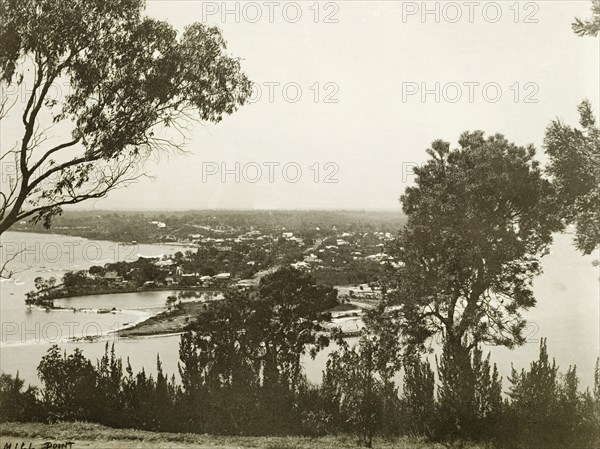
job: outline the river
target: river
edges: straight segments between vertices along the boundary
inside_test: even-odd
[[[90,296],[69,299],[69,303],[78,307],[108,308],[117,307],[121,312],[103,314],[65,311],[28,310],[24,303],[24,294],[33,289],[36,276],[61,278],[66,271],[84,269],[116,260],[134,260],[141,256],[159,256],[183,250],[181,246],[157,245],[142,245],[124,246],[105,241],[96,241],[62,235],[7,232],[2,239],[4,256],[25,248],[9,265],[15,272],[12,278],[1,283],[0,319],[2,330],[0,345],[0,370],[14,375],[18,370],[21,378],[34,385],[40,385],[35,370],[41,358],[52,343],[57,343],[69,352],[78,346],[92,361],[101,356],[107,341],[115,344],[115,353],[125,360],[129,358],[134,371],[145,368],[147,372],[155,372],[157,353],[167,374],[177,373],[179,336],[172,336],[132,339],[121,339],[107,332],[118,329],[145,318],[160,309],[170,292],[166,291]],[[528,366],[538,355],[539,338],[547,336],[550,355],[555,357],[562,370],[573,364],[577,365],[582,387],[592,385],[594,364],[600,349],[600,270],[592,265],[593,257],[580,255],[572,245],[570,235],[556,235],[549,255],[541,259],[544,273],[533,282],[538,305],[524,314],[530,322],[527,332],[529,342],[518,349],[491,348],[493,361],[497,363],[501,375],[507,378],[512,364],[518,369]],[[313,382],[320,381],[330,347],[318,354],[315,360],[305,357],[304,364],[308,379]],[[105,340],[90,342],[67,342],[66,338],[105,334]]]

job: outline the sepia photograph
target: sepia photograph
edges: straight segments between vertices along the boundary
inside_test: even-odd
[[[600,449],[600,0],[405,1],[401,0],[0,0],[0,449]]]

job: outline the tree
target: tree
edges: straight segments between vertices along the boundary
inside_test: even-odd
[[[43,290],[46,288],[46,283],[44,279],[40,276],[39,276],[34,279],[34,285],[35,287],[38,291]]]
[[[4,373],[0,374],[0,422],[27,422],[36,421],[42,414],[40,409],[40,405],[37,400],[37,388],[30,386],[24,390],[25,381],[19,378],[18,371],[14,378],[10,375]]]
[[[582,20],[576,17],[575,20],[572,24],[572,29],[577,35],[582,37],[587,36],[597,36],[600,32],[600,0],[592,0],[592,18]]]
[[[179,369],[185,394],[195,421],[205,421],[211,430],[231,432],[266,430],[275,431],[293,428],[294,402],[304,384],[301,356],[308,352],[314,354],[329,342],[324,335],[321,321],[327,318],[326,310],[337,303],[335,290],[317,285],[310,275],[289,267],[264,277],[256,290],[245,291],[229,290],[223,300],[211,304],[181,338],[179,353],[181,362]]]
[[[451,151],[448,143],[437,140],[427,152],[431,158],[422,166],[415,169],[416,186],[407,188],[401,199],[408,221],[389,248],[389,253],[398,261],[403,262],[401,269],[389,266],[381,312],[388,313],[388,306],[394,306],[401,319],[401,331],[409,345],[419,348],[433,335],[441,334],[446,355],[458,371],[455,377],[462,407],[469,408],[475,394],[475,376],[471,363],[471,353],[481,343],[511,347],[525,343],[523,333],[525,321],[519,312],[535,306],[531,283],[534,276],[540,272],[539,258],[547,252],[552,233],[561,227],[552,212],[552,186],[543,177],[532,146],[518,147],[500,135],[485,137],[482,131],[461,134],[458,148]]]
[[[121,359],[116,357],[113,343],[109,352],[108,341],[105,346],[105,352],[101,359],[97,361],[96,365],[97,381],[95,392],[95,398],[93,410],[93,418],[98,422],[104,423],[117,428],[124,421],[124,398],[122,389],[123,369]]]
[[[175,307],[178,300],[177,296],[173,295],[169,295],[165,303],[165,306],[169,312],[173,310]]]
[[[219,29],[198,23],[188,26],[180,36],[168,23],[143,16],[144,0],[0,0],[0,85],[4,97],[10,91],[26,94],[25,102],[3,100],[0,109],[4,121],[17,105],[20,120],[8,123],[12,129],[20,129],[17,145],[11,146],[4,142],[1,160],[14,161],[14,171],[4,170],[7,181],[3,181],[0,208],[0,235],[19,220],[28,219],[50,226],[52,217],[61,213],[62,206],[104,196],[113,189],[126,185],[142,176],[141,163],[152,153],[181,149],[176,136],[184,136],[190,122],[196,120],[219,122],[225,114],[232,114],[251,94],[251,83],[241,72],[239,60],[226,55],[226,43]],[[48,136],[50,128],[58,136],[71,136],[63,139]],[[171,127],[177,132],[174,136],[166,131]]]
[[[323,334],[322,322],[329,318],[326,310],[338,305],[337,292],[333,288],[317,285],[314,277],[309,274],[288,266],[262,278],[258,290],[258,314],[264,318],[263,328],[265,333],[265,370],[267,381],[284,384],[293,391],[297,387],[301,370],[301,357],[307,350],[314,357],[319,350],[328,345],[329,341]]]
[[[247,415],[244,411],[248,405],[254,407],[260,382],[263,348],[261,343],[263,334],[258,315],[252,304],[242,292],[226,292],[224,299],[208,307],[189,331],[181,336],[179,352],[181,362],[179,369],[184,391],[192,410],[192,420],[198,422],[198,428],[204,431],[231,432],[237,433],[246,430],[243,420]]]
[[[407,356],[404,362],[403,394],[402,403],[408,432],[419,435],[423,434],[427,435],[431,435],[431,424],[434,419],[435,406],[434,389],[435,383],[434,374],[427,360],[422,361],[420,355],[416,353],[412,353]]]
[[[40,379],[44,385],[43,394],[44,407],[49,409],[49,420],[85,420],[89,418],[94,405],[94,398],[96,383],[96,373],[90,361],[84,357],[80,349],[76,348],[72,354],[61,354],[61,350],[57,345],[53,345],[42,358],[37,368]]]
[[[104,275],[106,271],[103,267],[99,266],[91,266],[88,271],[90,275],[98,276],[102,276]]]
[[[56,278],[52,277],[46,280],[41,277],[36,277],[34,280],[34,285],[37,291],[31,291],[26,294],[25,304],[29,306],[37,303],[39,304],[43,304],[45,298],[47,298],[56,284]],[[70,272],[66,272],[65,277],[68,275],[74,276],[74,273]]]
[[[440,359],[436,359],[440,384],[437,392],[439,401],[435,432],[438,438],[445,439],[465,438],[474,439],[489,437],[493,436],[499,425],[502,410],[501,383],[495,363],[492,370],[490,362],[490,354],[483,360],[481,348],[474,348],[471,361],[472,380],[465,381],[464,371],[455,359],[456,352],[449,350],[443,351]]]
[[[591,395],[582,395],[578,390],[578,380],[575,367],[570,367],[565,375],[561,375],[554,359],[550,360],[547,349],[546,339],[541,339],[539,359],[531,363],[529,370],[522,370],[518,372],[513,368],[510,379],[511,385],[509,394],[512,400],[510,406],[513,415],[513,421],[509,427],[511,433],[510,438],[519,441],[523,447],[568,448],[597,447],[598,437],[598,422],[590,403]]]
[[[330,354],[323,376],[322,393],[336,400],[341,422],[345,423],[344,430],[357,433],[361,438],[360,442],[367,447],[372,447],[372,441],[377,432],[382,429],[384,421],[397,414],[397,389],[394,384],[391,370],[385,369],[388,365],[387,348],[381,346],[375,335],[364,333],[357,344],[351,347],[340,335],[336,340],[340,348]]]
[[[165,280],[167,273],[155,265],[153,259],[141,257],[134,263],[134,267],[129,274],[132,280],[141,285],[148,281],[161,282]]]
[[[576,235],[575,242],[577,249],[586,254],[591,254],[600,243],[600,132],[589,101],[585,100],[578,107],[581,129],[570,127],[558,119],[551,122],[546,131],[544,142],[544,148],[550,160],[547,171],[552,178],[556,191],[557,213],[565,223],[574,223],[576,227]]]
[[[490,360],[491,353],[490,352],[484,360],[482,350],[478,348],[473,351],[472,364],[476,380],[475,387],[475,416],[479,423],[484,423],[488,428],[496,422],[500,416],[502,411],[502,379],[500,378],[495,362],[492,367]]]
[[[83,271],[67,271],[63,276],[63,285],[66,290],[76,290],[79,288],[83,287],[87,284],[88,280]]]

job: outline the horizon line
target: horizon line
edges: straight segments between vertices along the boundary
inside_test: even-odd
[[[144,208],[124,208],[90,209],[72,209],[64,210],[63,213],[76,212],[201,212],[205,211],[224,212],[228,211],[251,212],[308,212],[312,211],[327,212],[403,212],[401,208],[284,208],[206,208],[174,208],[158,209]]]

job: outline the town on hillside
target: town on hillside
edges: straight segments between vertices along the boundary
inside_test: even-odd
[[[120,220],[132,223],[128,241],[119,243],[128,254],[134,252],[138,241],[148,241],[148,228],[153,229],[152,242],[182,247],[179,251],[159,257],[134,257],[129,260],[97,264],[93,260],[90,269],[67,272],[62,279],[39,280],[36,291],[31,292],[26,299],[28,305],[52,306],[53,299],[85,295],[156,290],[179,290],[220,291],[227,288],[241,289],[255,287],[265,274],[287,265],[312,275],[319,284],[337,287],[342,298],[377,299],[378,281],[383,270],[389,267],[398,268],[401,264],[386,253],[386,247],[393,239],[397,222],[392,224],[390,216],[401,222],[401,214],[370,213],[367,220],[361,212],[309,212],[304,212],[302,222],[291,214],[283,224],[273,225],[262,219],[263,212],[233,214],[214,212],[208,218],[200,213],[180,216],[123,215],[116,219],[114,213],[107,217],[74,212],[58,219],[60,232],[95,237],[95,229],[111,229],[101,226],[104,217],[118,224]],[[36,227],[22,223],[23,230],[40,231]]]

